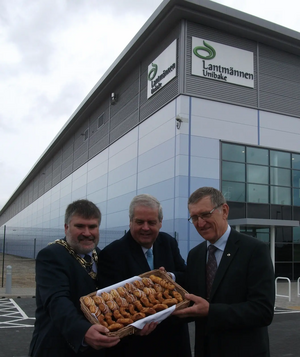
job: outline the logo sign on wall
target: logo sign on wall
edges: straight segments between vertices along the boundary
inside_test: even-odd
[[[254,88],[254,71],[253,54],[252,52],[217,43],[209,40],[205,40],[200,38],[192,37],[192,75],[204,77],[210,79],[239,85]]]
[[[164,86],[176,76],[176,71],[177,63],[176,59],[177,45],[177,40],[175,40],[148,66],[148,72],[147,74],[148,78],[147,95],[147,99],[149,98]]]

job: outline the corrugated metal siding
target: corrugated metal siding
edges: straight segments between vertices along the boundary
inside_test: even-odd
[[[187,43],[186,66],[186,94],[203,98],[227,102],[245,106],[256,107],[257,105],[257,64],[256,66],[257,47],[255,42],[251,41],[219,31],[213,28],[207,27],[196,23],[188,22],[187,25]],[[254,89],[237,85],[191,75],[192,37],[199,37],[226,45],[253,52],[254,56]]]
[[[259,49],[260,56],[259,61],[259,67],[260,77],[259,75],[260,90],[259,97],[261,109],[268,110],[288,115],[300,116],[300,57],[260,44]]]

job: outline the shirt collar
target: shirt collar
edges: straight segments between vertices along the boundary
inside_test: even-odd
[[[231,228],[229,224],[228,223],[227,229],[224,234],[220,237],[214,245],[216,247],[220,250],[223,251],[225,250],[225,248],[229,235],[231,231]],[[211,243],[207,241],[207,248],[210,244],[211,246]]]

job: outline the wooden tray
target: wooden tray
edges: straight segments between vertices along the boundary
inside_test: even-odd
[[[139,275],[140,278],[147,278],[151,275],[155,275],[172,283],[175,287],[176,291],[180,293],[183,298],[183,301],[176,304],[175,309],[182,309],[188,307],[191,301],[185,299],[184,295],[188,292],[180,286],[180,285],[173,281],[173,279],[167,274],[158,269],[156,269]],[[134,334],[134,332],[138,329],[131,325],[129,325],[124,327],[117,331],[107,333],[107,335],[112,336],[117,336],[120,338],[130,335]],[[90,311],[83,302],[84,296],[80,298],[81,311],[82,310],[86,318],[93,324],[100,324],[97,318]],[[86,295],[92,297],[96,295],[98,291],[96,291]],[[119,283],[113,287],[119,286],[123,286],[125,285],[124,281]],[[111,290],[110,287],[104,288],[108,292]],[[139,320],[142,321],[143,319]],[[156,316],[155,315],[150,316]]]

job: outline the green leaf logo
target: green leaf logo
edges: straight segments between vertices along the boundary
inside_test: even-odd
[[[154,67],[149,71],[148,76],[148,80],[150,81],[154,79],[157,73],[158,67],[156,64],[152,63],[152,67]]]
[[[203,39],[203,42],[204,46],[198,46],[193,49],[193,53],[198,57],[202,59],[204,59],[208,60],[212,59],[216,56],[216,52],[215,49],[206,42]],[[199,50],[207,52],[208,54],[207,56],[203,56],[198,53]]]

